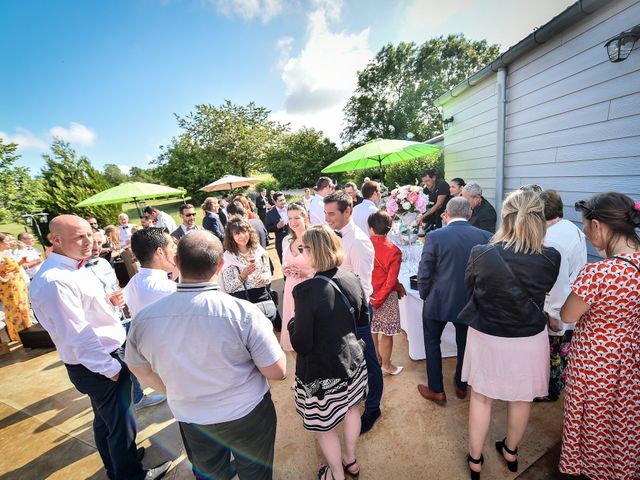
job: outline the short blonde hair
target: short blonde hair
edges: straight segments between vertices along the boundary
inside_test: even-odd
[[[502,223],[498,231],[492,239],[490,243],[505,243],[504,247],[517,253],[532,254],[542,253],[544,246],[544,239],[546,232],[546,223],[544,211],[544,202],[539,193],[532,190],[518,190],[513,192],[504,200],[501,215]]]
[[[327,271],[338,267],[343,263],[344,257],[340,240],[336,234],[331,229],[325,225],[314,225],[305,231],[302,238],[303,244],[308,248],[310,257],[312,261],[312,266],[316,271],[321,272]]]

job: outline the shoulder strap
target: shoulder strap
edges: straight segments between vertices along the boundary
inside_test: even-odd
[[[637,271],[640,272],[640,267],[630,260],[623,257],[617,256],[612,256],[608,258],[614,258],[625,262],[631,265],[636,268]]]
[[[346,296],[335,282],[331,279],[325,276],[321,275],[316,275],[314,278],[323,280],[329,284],[337,291],[343,302],[348,309],[351,315],[353,322],[354,329],[354,333],[357,333],[357,328],[355,314],[355,309],[350,302]]]
[[[246,300],[247,298],[247,301],[251,302],[249,297],[248,290],[246,286],[246,281],[241,283],[244,289]],[[238,271],[239,279],[240,277],[241,271],[239,266],[236,265],[235,267]]]

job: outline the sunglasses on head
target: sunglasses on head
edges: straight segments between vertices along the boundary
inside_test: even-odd
[[[581,212],[586,216],[584,217],[588,219],[592,219],[596,218],[596,213],[595,209],[590,209],[592,208],[587,207],[586,202],[585,200],[580,200],[580,201],[575,202],[574,207],[577,212]]]
[[[528,185],[523,185],[518,189],[523,191],[530,190],[539,193],[543,191],[543,188],[540,186],[536,184],[526,184]]]

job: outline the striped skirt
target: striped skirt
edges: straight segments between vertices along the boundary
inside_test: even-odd
[[[329,431],[336,427],[344,418],[348,410],[365,400],[367,387],[367,373],[366,364],[364,360],[349,379],[327,379],[317,380],[305,386],[297,377],[295,384],[295,398],[296,410],[303,419],[304,428],[313,431]]]

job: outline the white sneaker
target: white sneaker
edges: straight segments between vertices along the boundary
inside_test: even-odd
[[[156,405],[165,401],[167,397],[159,393],[154,395],[144,395],[142,399],[138,402],[133,404],[136,411],[150,406]]]

